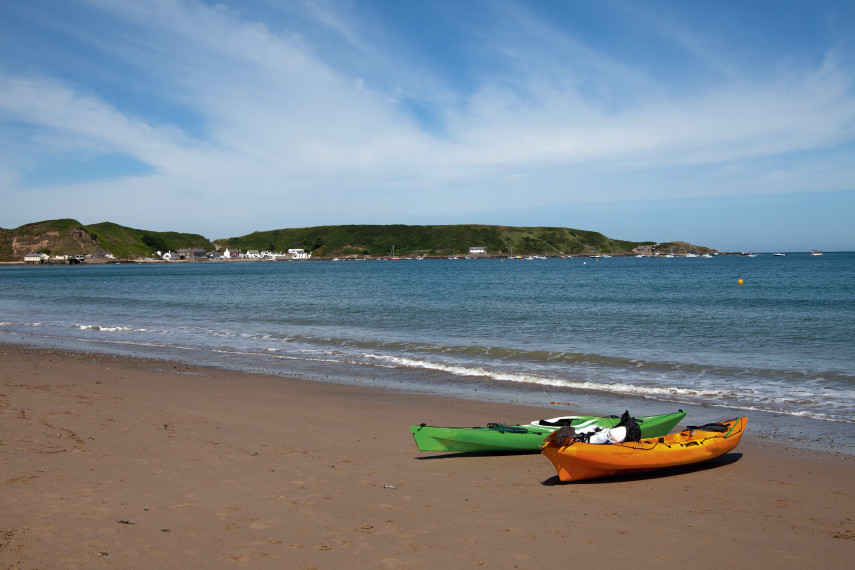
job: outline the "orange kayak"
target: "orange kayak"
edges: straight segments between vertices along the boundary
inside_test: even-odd
[[[561,481],[574,481],[647,471],[702,462],[722,455],[732,450],[737,446],[748,422],[746,417],[739,417],[732,420],[696,427],[691,426],[680,432],[656,438],[643,439],[639,442],[627,442],[612,444],[592,444],[575,441],[563,446],[558,445],[557,431],[546,438],[540,451],[554,464]]]

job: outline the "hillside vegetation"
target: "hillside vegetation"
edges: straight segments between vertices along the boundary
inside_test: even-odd
[[[40,252],[50,255],[96,254],[99,248],[114,255],[117,259],[132,259],[154,255],[155,250],[165,251],[197,247],[211,252],[214,248],[213,244],[201,235],[172,232],[158,232],[135,229],[108,222],[89,225],[85,225],[73,219],[59,219],[26,224],[14,229],[0,229],[0,261],[21,261],[27,253]]]
[[[94,254],[101,250],[111,253],[115,258],[129,260],[155,256],[156,251],[173,251],[189,248],[200,248],[208,252],[229,247],[250,250],[281,252],[297,248],[313,253],[313,257],[389,257],[394,245],[396,256],[438,256],[467,255],[470,247],[479,246],[486,248],[488,255],[548,255],[628,254],[638,245],[653,245],[653,242],[634,242],[611,239],[597,232],[558,227],[518,227],[483,225],[341,225],[259,231],[247,235],[211,241],[201,235],[175,232],[157,232],[131,228],[108,222],[85,225],[73,219],[60,219],[27,224],[14,229],[0,229],[0,261],[21,262],[26,254],[40,251],[49,255]],[[657,245],[657,251],[677,253],[692,251],[703,253],[715,250],[682,242]]]
[[[301,248],[315,256],[389,256],[394,245],[396,255],[416,255],[439,256],[468,254],[470,246],[484,246],[489,255],[521,255],[532,254],[555,255],[574,255],[592,253],[627,253],[641,243],[652,245],[654,242],[633,242],[611,239],[597,232],[555,227],[518,227],[478,225],[338,225],[254,232],[245,236],[214,240],[219,246],[272,251],[283,251],[293,248]]]

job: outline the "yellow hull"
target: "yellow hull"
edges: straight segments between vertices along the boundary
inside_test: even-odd
[[[722,455],[734,449],[738,445],[748,419],[740,417],[735,419],[719,423],[724,431],[708,431],[700,429],[687,430],[658,438],[643,439],[639,442],[629,442],[614,444],[594,444],[575,442],[559,447],[554,433],[546,439],[541,451],[554,465],[561,481],[574,481],[647,471],[702,462]]]

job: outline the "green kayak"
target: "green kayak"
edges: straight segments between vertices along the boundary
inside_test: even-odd
[[[598,417],[594,416],[564,416],[547,420],[537,420],[527,424],[508,425],[504,424],[489,424],[485,427],[436,427],[423,424],[411,426],[411,432],[420,451],[466,452],[518,452],[539,451],[545,437],[562,426],[572,425],[578,433],[614,427],[621,421],[619,416]],[[687,414],[680,410],[676,413],[635,418],[640,427],[643,438],[660,437],[668,434]]]

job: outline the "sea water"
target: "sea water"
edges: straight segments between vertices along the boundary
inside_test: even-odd
[[[543,406],[545,418],[581,410],[604,414],[648,415],[686,409],[688,423],[715,421],[748,414],[754,432],[853,454],[855,444],[855,253],[826,253],[822,257],[793,252],[785,256],[669,258],[482,259],[159,263],[69,266],[0,266],[0,342],[181,360],[189,363],[320,380]],[[500,421],[523,421],[530,418],[496,418]]]

